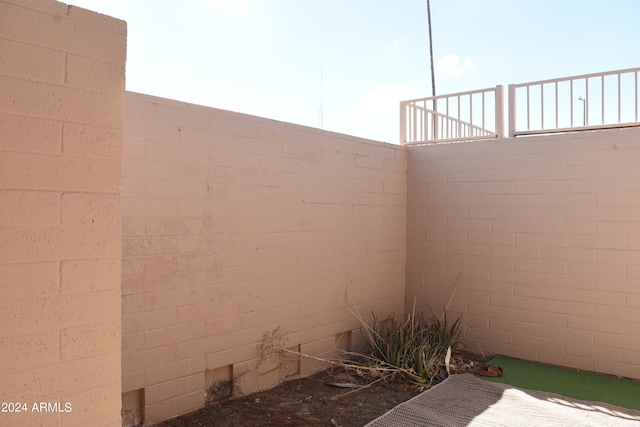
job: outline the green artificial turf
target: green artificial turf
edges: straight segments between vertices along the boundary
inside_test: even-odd
[[[491,381],[505,383],[521,388],[550,392],[576,399],[603,402],[630,409],[640,410],[640,382],[624,378],[618,378],[591,372],[575,370],[556,366],[510,358],[497,355],[486,363],[503,368],[504,376],[496,378],[483,378]]]

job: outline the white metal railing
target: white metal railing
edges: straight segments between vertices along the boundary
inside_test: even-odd
[[[639,76],[640,68],[627,69],[518,84],[511,84],[508,89],[509,105],[509,137],[524,135],[624,127],[640,125],[639,116]]]
[[[403,145],[413,145],[431,143],[452,142],[496,138],[503,138],[503,86],[491,88],[440,96],[417,99],[401,102],[400,111],[401,133],[400,140]]]
[[[509,85],[507,118],[510,137],[539,134],[640,126],[640,68],[634,68]],[[491,88],[400,102],[400,142],[404,145],[411,145],[499,138],[504,136],[504,113],[503,86]]]

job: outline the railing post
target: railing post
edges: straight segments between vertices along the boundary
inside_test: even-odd
[[[509,84],[508,89],[508,112],[509,134],[509,138],[515,137],[516,129],[516,114],[515,95],[516,89],[514,84]]]
[[[400,141],[399,141],[401,145],[406,145],[406,102],[401,100],[400,105]]]
[[[495,129],[497,138],[504,138],[504,102],[503,85],[497,85],[495,89]]]

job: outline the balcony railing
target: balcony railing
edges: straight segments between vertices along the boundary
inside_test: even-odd
[[[400,112],[401,130],[401,142],[405,145],[410,145],[483,139],[498,138],[503,136],[503,86],[498,87],[418,99],[401,102]]]
[[[640,68],[620,70],[509,85],[508,94],[509,105],[506,117],[510,137],[539,134],[640,126]],[[491,88],[434,97],[403,101],[400,106],[400,140],[403,145],[456,142],[504,137],[504,127],[505,117],[502,85]]]
[[[638,75],[640,68],[620,70],[509,85],[509,137],[547,133],[565,132],[634,126],[639,124],[639,108]]]

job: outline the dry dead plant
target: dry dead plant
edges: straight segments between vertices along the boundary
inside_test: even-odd
[[[244,370],[228,379],[221,379],[216,381],[206,390],[205,397],[205,403],[208,405],[218,405],[225,401],[239,396],[242,394],[239,387],[239,382],[246,373]]]

